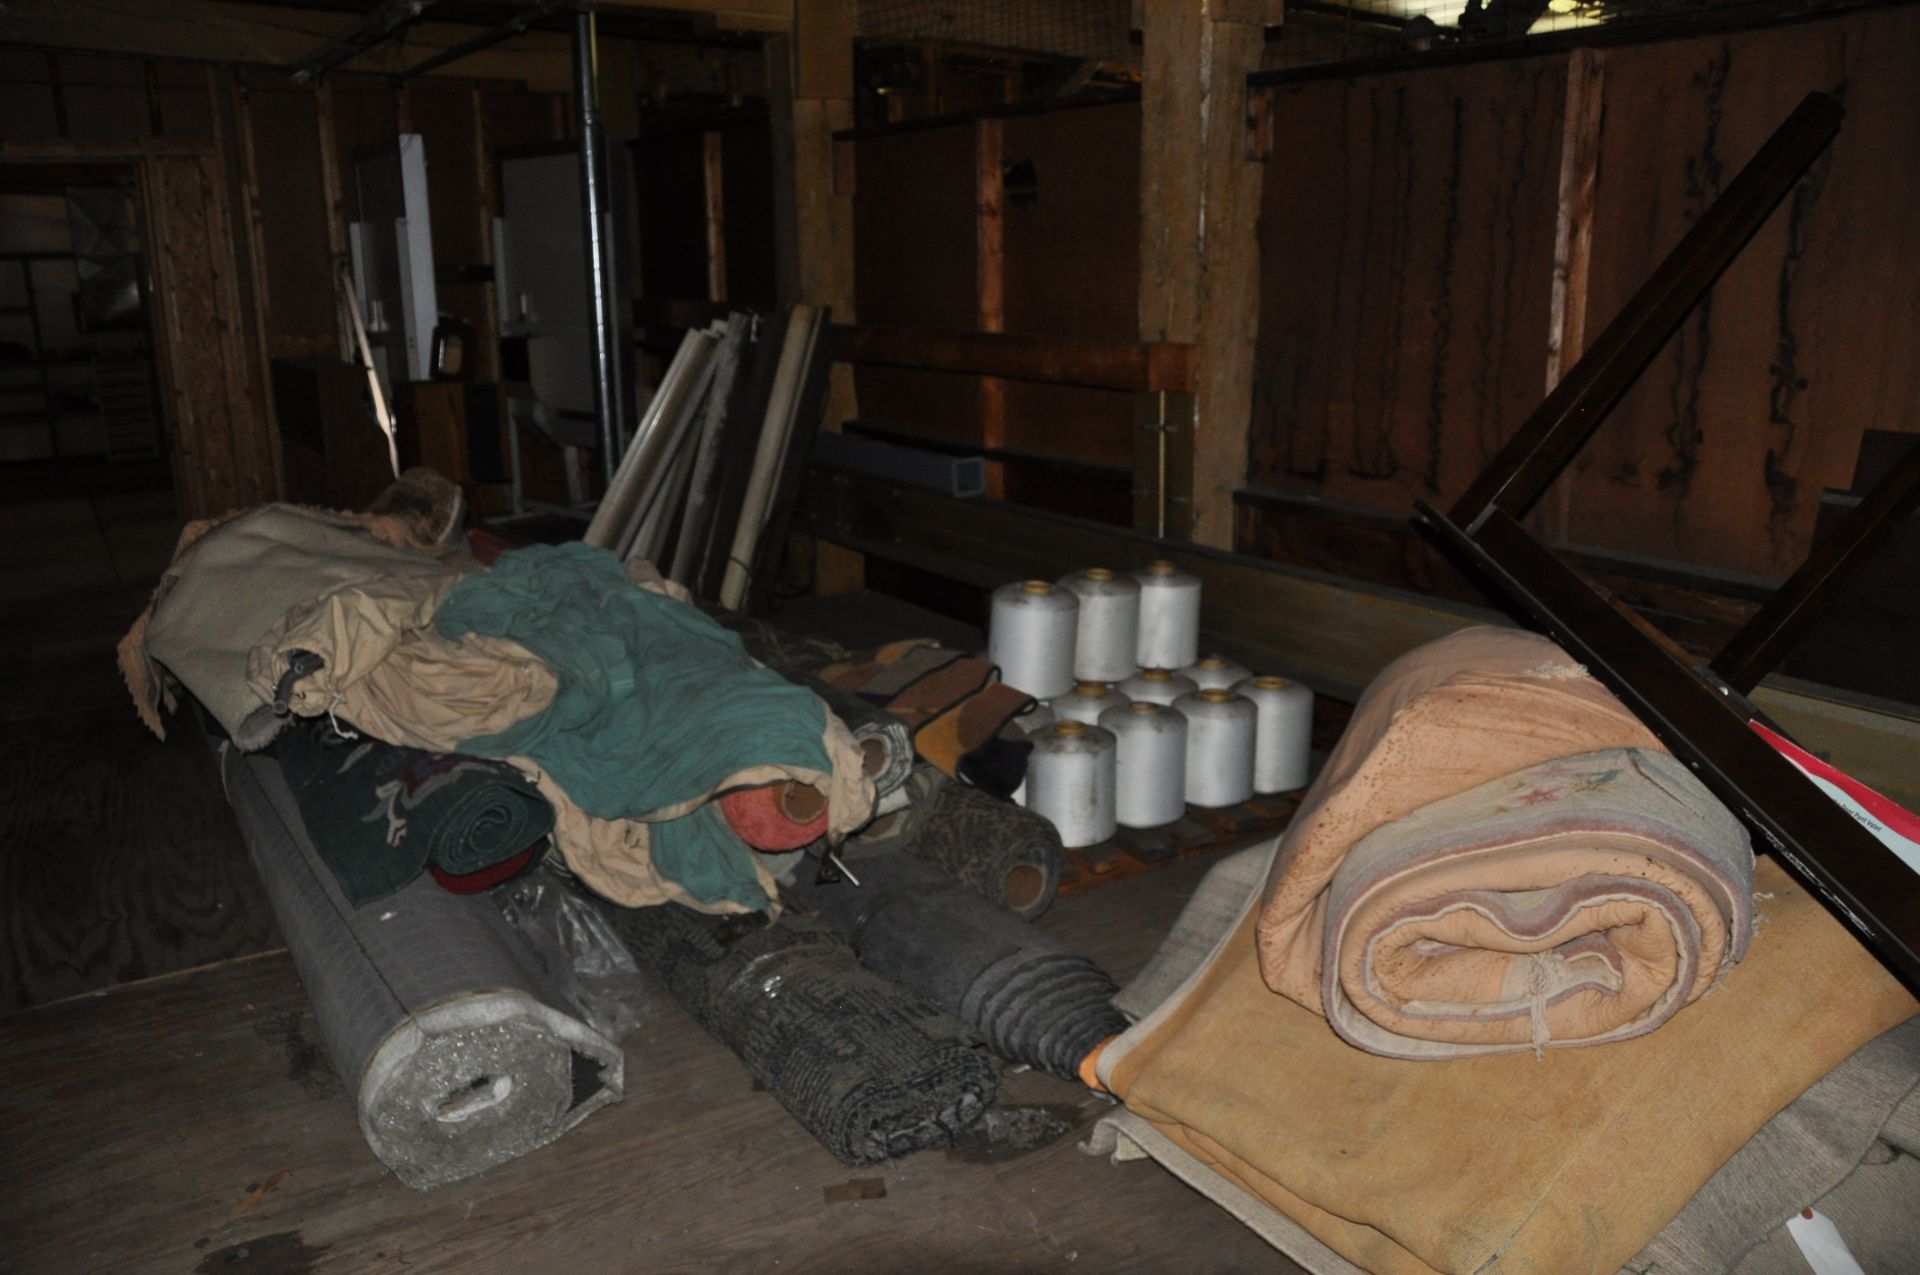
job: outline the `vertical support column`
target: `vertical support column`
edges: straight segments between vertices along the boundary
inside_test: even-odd
[[[836,324],[854,321],[852,183],[837,178],[839,154],[833,135],[853,122],[853,0],[807,0],[794,3],[791,37],[768,40],[769,108],[773,119],[778,261],[783,303],[829,306]],[[820,594],[852,593],[864,587],[864,556],[818,540],[812,547],[813,587]],[[858,413],[851,367],[839,363],[832,368],[823,426],[834,431]]]
[[[983,332],[1005,331],[1004,283],[1004,128],[1001,118],[976,120],[976,251],[977,325]],[[1006,384],[1002,378],[988,376],[981,379],[982,443],[991,450],[1006,444]],[[986,495],[997,499],[1005,497],[1005,462],[990,458],[986,465]]]
[[[1244,481],[1259,277],[1257,227],[1263,169],[1246,154],[1246,74],[1258,68],[1265,24],[1279,19],[1271,0],[1146,0],[1142,145],[1140,339],[1185,342],[1199,346],[1199,373],[1189,430],[1178,428],[1178,413],[1151,413],[1164,433],[1152,442],[1156,459],[1163,443],[1167,462],[1152,475],[1136,473],[1136,483],[1154,484],[1162,472],[1168,480],[1153,499],[1137,501],[1137,510],[1164,505],[1165,535],[1220,547],[1232,546],[1232,493]]]
[[[594,403],[598,424],[603,480],[610,486],[619,461],[621,441],[621,366],[628,352],[616,348],[617,319],[615,313],[614,276],[608,218],[607,171],[598,98],[596,30],[593,12],[584,10],[576,14],[573,37],[574,84],[589,295],[593,318]]]
[[[1550,394],[1584,349],[1594,207],[1604,109],[1605,52],[1580,48],[1572,53],[1568,63],[1545,374],[1546,392]],[[1535,531],[1550,543],[1564,542],[1572,481],[1565,473],[1556,482],[1550,499],[1542,501],[1534,516]]]
[[[708,301],[725,302],[727,269],[725,241],[724,182],[724,133],[716,129],[703,132],[703,182]]]

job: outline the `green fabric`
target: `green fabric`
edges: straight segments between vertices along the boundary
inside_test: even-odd
[[[500,761],[431,753],[358,737],[340,739],[325,718],[298,720],[278,737],[273,747],[317,853],[333,873],[343,895],[354,907],[393,893],[418,876],[430,862],[451,874],[468,875],[515,856],[553,831],[554,810],[521,773]]]
[[[738,638],[687,605],[630,584],[617,560],[605,551],[576,542],[502,553],[491,570],[465,578],[451,590],[434,620],[440,633],[454,639],[473,633],[511,638],[552,668],[559,686],[550,707],[502,732],[461,741],[460,751],[483,756],[532,758],[587,814],[604,819],[647,819],[664,809],[699,798],[743,770],[767,763],[831,771],[825,744],[826,709],[818,698],[751,660]],[[713,811],[696,813],[655,826],[651,846],[655,868],[705,902],[728,899],[758,908],[768,902],[753,873],[752,854]]]

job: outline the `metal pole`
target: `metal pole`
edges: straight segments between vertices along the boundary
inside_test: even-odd
[[[589,287],[593,318],[594,401],[604,478],[610,487],[619,461],[621,400],[620,353],[617,349],[610,234],[606,216],[607,180],[602,128],[597,100],[596,42],[594,15],[584,8],[574,16],[574,76],[581,165],[582,199]]]

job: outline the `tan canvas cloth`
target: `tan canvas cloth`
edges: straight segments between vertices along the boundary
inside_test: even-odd
[[[1356,1265],[1378,1272],[1476,1272],[1497,1258],[1499,1272],[1613,1272],[1646,1243],[1762,1124],[1864,1042],[1914,1014],[1920,1006],[1835,920],[1769,860],[1756,876],[1764,919],[1747,956],[1712,994],[1649,1035],[1592,1048],[1429,1061],[1377,1057],[1342,1042],[1319,1015],[1269,990],[1254,941],[1258,898],[1205,966],[1100,1057],[1102,1082],[1196,1160],[1262,1199]]]
[[[460,741],[498,732],[547,707],[555,693],[554,675],[542,661],[512,640],[476,635],[448,640],[429,623],[446,591],[436,581],[381,576],[344,585],[292,608],[250,654],[247,675],[254,692],[270,696],[291,651],[304,650],[323,657],[324,667],[295,684],[291,711],[306,717],[332,712],[383,741],[439,752],[456,751]],[[829,837],[838,840],[868,820],[873,798],[862,755],[845,725],[824,710],[823,745],[832,764],[829,771],[789,765],[764,765],[737,772],[702,795],[649,813],[647,819],[599,819],[584,812],[542,767],[526,756],[508,759],[531,775],[556,812],[554,843],[576,875],[601,895],[628,907],[675,901],[703,911],[740,912],[746,907],[730,901],[702,902],[656,871],[649,851],[650,823],[681,817],[724,790],[792,779],[813,786],[828,799]],[[778,898],[774,859],[755,854],[754,870],[769,898]]]
[[[413,522],[396,516],[342,513],[276,504],[186,526],[148,606],[118,646],[119,665],[143,722],[159,736],[166,734],[160,710],[175,707],[167,680],[170,675],[186,685],[244,750],[264,747],[284,722],[268,709],[272,689],[263,699],[246,684],[248,652],[289,608],[336,584],[378,574],[437,580],[441,592],[475,563],[424,540]]]

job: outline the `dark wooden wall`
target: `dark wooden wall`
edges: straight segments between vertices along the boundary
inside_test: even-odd
[[[853,146],[856,308],[862,324],[1023,333],[1053,338],[1133,342],[1138,333],[1140,114],[1138,102],[1126,101],[995,118],[969,119],[860,136]],[[861,367],[856,378],[861,422],[892,437],[986,450],[994,493],[1015,501],[1125,524],[1129,521],[1135,396],[1119,391],[892,368]],[[995,167],[1004,190],[994,201]]]
[[[297,86],[282,72],[178,61],[0,50],[0,143],[148,144],[155,139],[207,144],[205,170],[224,223],[235,227],[219,286],[237,289],[236,304],[222,307],[224,320],[240,330],[252,368],[239,375],[263,387],[267,363],[276,358],[338,355],[333,263],[345,252],[346,224],[359,215],[353,168],[356,153],[408,131],[421,133],[427,158],[440,308],[471,323],[478,335],[475,372],[485,380],[496,372],[490,285],[460,275],[491,260],[490,220],[494,209],[494,154],[505,148],[566,136],[565,95],[529,91],[510,81],[428,78],[396,90],[382,77],[336,72],[320,88]],[[182,492],[189,513],[211,512],[274,492],[274,462],[255,447],[239,459],[262,470],[209,482],[204,493]],[[270,395],[254,391],[254,419],[271,414]],[[188,446],[187,430],[175,429],[177,445]]]
[[[1920,222],[1920,10],[1909,5],[1742,33],[1606,49],[1595,54],[1598,104],[1581,133],[1567,134],[1568,55],[1315,81],[1275,89],[1262,227],[1263,297],[1247,480],[1238,518],[1241,547],[1337,567],[1314,547],[1316,526],[1392,584],[1448,585],[1445,570],[1386,530],[1418,499],[1449,502],[1547,390],[1549,330],[1597,332],[1721,188],[1809,89],[1839,93],[1850,115],[1838,139],[1658,358],[1536,517],[1559,544],[1601,559],[1666,563],[1725,581],[1779,579],[1806,555],[1821,487],[1847,485],[1864,428],[1920,429]],[[1551,309],[1562,161],[1577,164],[1583,151],[1595,157],[1589,274],[1558,316]],[[1329,502],[1339,519],[1323,519],[1307,502]]]

